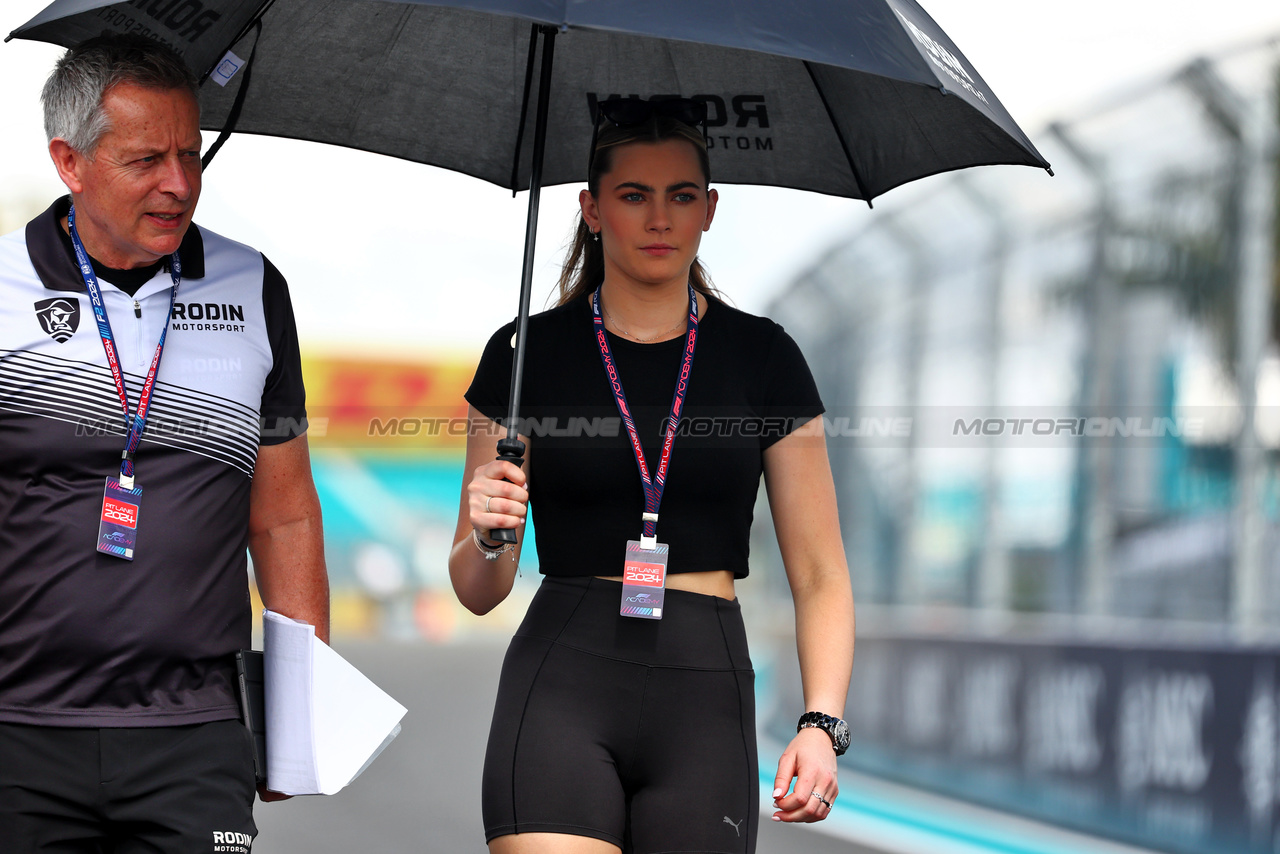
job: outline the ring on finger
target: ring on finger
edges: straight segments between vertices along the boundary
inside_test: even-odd
[[[821,804],[827,807],[828,810],[830,810],[832,806],[832,802],[827,800],[816,790],[814,790],[811,795],[811,797],[817,797]]]
[[[488,496],[486,500],[485,509],[485,513],[491,513],[490,507],[490,503],[495,496]]]

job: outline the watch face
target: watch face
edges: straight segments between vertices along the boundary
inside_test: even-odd
[[[847,749],[850,743],[850,731],[847,723],[843,720],[837,720],[834,727],[833,733],[833,739],[835,743],[837,755],[843,754]]]

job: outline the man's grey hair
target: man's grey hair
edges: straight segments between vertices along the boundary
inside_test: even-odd
[[[47,139],[62,138],[75,150],[92,157],[101,138],[109,129],[109,120],[103,107],[103,97],[114,86],[125,83],[158,90],[186,89],[198,100],[197,81],[180,56],[170,48],[156,41],[136,35],[104,33],[70,49],[59,59],[45,84],[41,95]]]

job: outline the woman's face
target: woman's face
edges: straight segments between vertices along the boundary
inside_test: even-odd
[[[583,190],[580,197],[584,219],[593,230],[599,231],[604,254],[606,281],[622,278],[636,284],[653,286],[677,283],[683,287],[699,247],[701,234],[710,228],[717,200],[716,190],[707,190],[696,150],[690,141],[674,139],[656,143],[631,143],[614,149],[610,171],[600,177],[598,198]]]

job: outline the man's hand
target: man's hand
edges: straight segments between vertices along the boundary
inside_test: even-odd
[[[292,798],[293,796],[277,792],[267,789],[265,783],[257,783],[257,790],[259,799],[264,802],[273,802],[285,800]]]

